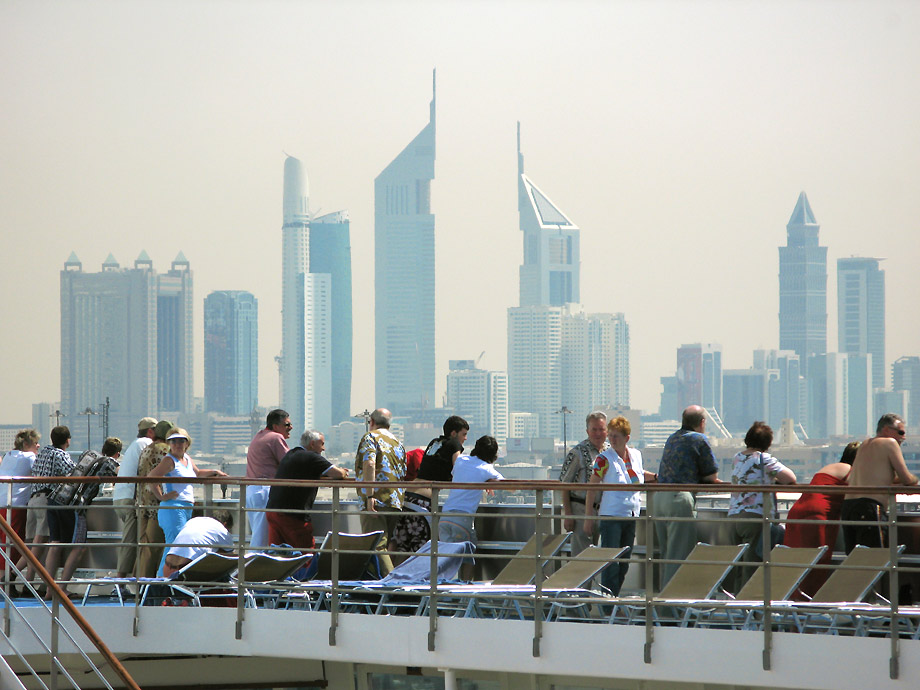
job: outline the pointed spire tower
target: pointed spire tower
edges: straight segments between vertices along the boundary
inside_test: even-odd
[[[800,356],[802,373],[806,375],[809,355],[827,353],[827,248],[819,245],[819,227],[804,190],[801,191],[787,226],[787,246],[779,248],[779,342],[781,350],[793,350]]]
[[[580,265],[579,228],[524,174],[524,159],[521,149],[520,122],[517,127],[519,199],[519,223],[523,236],[523,263],[520,268],[520,306],[544,305],[559,306],[580,301]]]
[[[375,180],[375,363],[376,405],[403,411],[431,407],[435,402],[435,219],[431,207],[431,182],[435,177],[436,75],[433,71],[429,121],[408,145],[388,164]]]

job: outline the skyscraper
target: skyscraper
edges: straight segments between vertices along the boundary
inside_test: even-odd
[[[333,274],[313,272],[314,257],[306,174],[300,161],[290,156],[285,159],[283,206],[281,403],[289,414],[293,427],[292,435],[298,437],[306,429],[326,430],[332,424],[332,371],[333,361],[332,326]],[[316,248],[321,255],[329,248],[329,236],[335,234],[328,226],[339,221],[322,222]],[[321,264],[326,261],[336,266],[340,284],[345,282],[341,269],[341,253],[333,251],[332,255],[317,257],[314,262]],[[350,266],[348,266],[349,311],[340,318],[348,321],[350,342]],[[346,222],[345,244],[347,248],[347,218],[340,212],[337,216]]]
[[[519,272],[519,306],[508,309],[508,368],[509,410],[536,415],[539,436],[561,438],[563,424],[559,410],[564,406],[580,414],[581,408],[589,405],[594,394],[595,372],[592,368],[604,355],[599,347],[592,359],[589,352],[589,342],[601,344],[599,338],[592,339],[590,321],[577,306],[580,295],[580,265],[579,228],[524,174],[524,159],[521,149],[520,122],[517,131],[519,229],[523,234],[523,259]]]
[[[447,400],[450,407],[470,424],[472,438],[484,434],[492,435],[500,444],[504,444],[508,436],[508,404],[507,375],[503,372],[490,371],[478,368],[473,360],[450,360],[447,378]]]
[[[562,403],[580,416],[593,410],[614,407],[629,407],[629,327],[623,314],[585,313],[574,305],[569,305],[565,310],[562,322],[562,348],[561,353]]]
[[[188,262],[180,252],[168,273],[158,276],[147,253],[142,251],[131,269],[122,268],[110,253],[98,273],[84,273],[82,262],[72,252],[61,273],[61,411],[74,434],[76,449],[85,442],[86,425],[79,415],[88,409],[96,412],[108,397],[110,432],[124,434],[126,429],[136,428],[138,418],[166,411],[181,412],[189,409],[193,378],[192,363],[192,276]]]
[[[520,306],[559,306],[580,301],[580,263],[579,228],[524,174],[524,160],[520,144],[520,122],[517,128],[518,154],[518,203],[520,228],[523,234],[523,261],[519,273]]]
[[[721,345],[697,343],[682,345],[677,351],[677,366],[676,373],[678,388],[678,410],[681,411],[691,405],[700,405],[710,412],[722,414],[722,354]]]
[[[779,248],[779,337],[780,349],[793,350],[799,354],[803,369],[802,373],[807,375],[807,363],[809,355],[826,353],[827,347],[827,248],[819,245],[819,227],[804,191],[799,196],[793,212],[787,225],[787,246]]]
[[[309,268],[309,211],[308,182],[301,161],[288,155],[284,164],[282,246],[282,348],[280,368],[281,405],[290,415],[295,436],[305,430],[304,393],[304,382],[307,374],[304,367],[303,276]]]
[[[879,267],[879,259],[851,257],[838,259],[837,267],[838,319],[838,351],[852,354],[872,354],[872,387],[885,388],[887,381],[887,370],[885,356],[885,274]]]
[[[216,291],[209,294],[204,303],[204,331],[205,411],[238,416],[248,415],[258,403],[258,302],[251,293],[243,291]]]
[[[433,75],[433,93],[429,111],[429,122],[406,147],[375,179],[375,406],[384,406],[397,411],[402,408],[424,408],[432,406],[435,392],[435,218],[431,211],[430,185],[435,175],[435,92]]]
[[[906,356],[898,359],[892,364],[892,376],[893,380],[892,387],[894,391],[905,391],[909,393],[908,408],[908,413],[905,419],[909,427],[916,428],[920,427],[920,356]]]
[[[310,273],[329,274],[331,282],[331,405],[330,414],[332,425],[351,418],[352,358],[353,326],[352,313],[352,284],[350,230],[350,222],[347,212],[339,211],[311,219],[309,234]]]
[[[168,272],[157,276],[157,385],[159,410],[174,412],[187,412],[191,410],[193,387],[193,307],[192,274],[184,254],[180,251]]]

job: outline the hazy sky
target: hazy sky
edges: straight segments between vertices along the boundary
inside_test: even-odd
[[[920,2],[651,2],[56,2],[0,0],[0,323],[0,423],[29,422],[32,402],[59,400],[59,272],[72,249],[95,272],[110,251],[124,267],[145,249],[162,272],[181,249],[195,271],[195,395],[203,395],[202,301],[214,289],[248,289],[259,299],[260,403],[277,402],[275,356],[280,350],[282,179],[284,151],[301,159],[309,175],[312,211],[348,210],[352,223],[355,346],[353,408],[373,407],[373,179],[427,122],[432,69],[437,67],[437,160],[431,200],[436,217],[438,394],[443,393],[448,359],[483,356],[481,367],[506,367],[506,308],[517,304],[522,241],[517,222],[515,122],[520,119],[527,175],[581,228],[582,300],[589,311],[624,311],[632,329],[632,406],[657,410],[660,376],[674,373],[677,346],[698,341],[722,343],[725,368],[750,367],[752,349],[778,347],[778,252],[798,194],[805,189],[828,247],[828,348],[836,346],[836,258],[854,255],[886,258],[888,360],[920,352],[917,301],[920,290]]]

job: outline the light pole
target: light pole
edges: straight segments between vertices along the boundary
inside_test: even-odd
[[[371,416],[371,411],[366,409],[362,412],[353,415],[353,418],[363,418],[365,425],[365,433],[369,432],[369,423]]]
[[[83,412],[77,413],[82,416],[86,416],[87,422],[87,450],[91,449],[91,433],[90,422],[91,416],[95,416],[99,414],[99,413],[93,410],[88,406]]]
[[[563,405],[559,410],[555,411],[555,414],[561,414],[563,422],[563,446],[564,444],[563,461],[567,455],[567,415],[571,414],[573,411]]]

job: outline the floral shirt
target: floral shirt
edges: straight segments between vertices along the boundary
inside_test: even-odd
[[[770,484],[777,475],[787,468],[771,455],[763,452],[754,452],[750,454],[739,452],[733,459],[732,484]],[[763,492],[740,492],[733,493],[728,514],[731,515],[743,512],[763,515],[764,501]]]
[[[169,445],[164,441],[157,440],[142,451],[138,461],[137,476],[146,477],[152,469],[158,465],[169,452]],[[136,494],[136,504],[143,509],[144,515],[149,519],[156,519],[159,503],[151,488],[151,483],[138,484],[138,490]]]
[[[360,441],[356,455],[355,470],[356,478],[361,481],[364,462],[375,461],[375,481],[386,482],[400,481],[406,472],[406,453],[402,443],[387,429],[380,428],[367,433]],[[362,497],[372,497],[389,508],[397,510],[401,509],[404,489],[383,487],[374,489],[363,489],[359,487],[358,494]]]
[[[669,437],[664,448],[658,471],[658,482],[676,484],[696,484],[701,483],[703,478],[717,473],[718,469],[709,443],[704,434],[687,429],[680,429]]]
[[[593,469],[595,461],[600,453],[610,448],[609,443],[605,440],[599,452],[588,438],[570,448],[560,472],[559,481],[567,483],[585,483],[589,482]],[[570,499],[583,505],[585,501],[585,491],[570,491]]]

